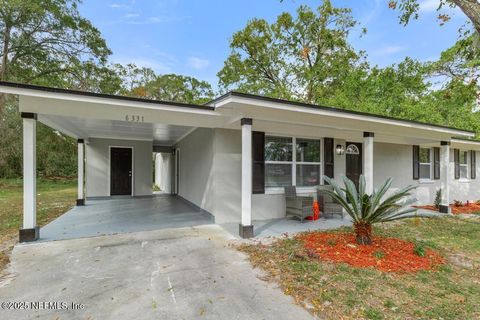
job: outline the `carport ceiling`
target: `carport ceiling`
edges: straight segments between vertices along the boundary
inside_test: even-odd
[[[154,145],[162,145],[169,146],[173,144],[193,129],[193,127],[152,123],[141,123],[111,120],[89,119],[51,115],[42,115],[38,114],[38,120],[43,123],[74,138],[101,138],[114,139],[137,140],[152,140]]]

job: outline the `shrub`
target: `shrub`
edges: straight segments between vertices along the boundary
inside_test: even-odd
[[[458,200],[454,200],[454,206],[457,207],[463,207],[464,205],[462,201]]]
[[[366,184],[365,177],[360,175],[358,191],[354,183],[346,177],[343,177],[345,188],[340,188],[336,182],[325,175],[324,180],[333,187],[333,191],[329,190],[324,190],[342,206],[353,221],[355,235],[357,244],[372,244],[372,225],[376,223],[386,222],[419,216],[424,217],[431,217],[433,214],[425,213],[418,214],[415,208],[411,207],[416,199],[408,198],[416,187],[410,186],[402,188],[388,196],[386,196],[392,182],[391,178],[387,179],[381,186],[370,194],[365,193]]]
[[[442,194],[442,190],[440,189],[439,188],[436,192],[435,201],[434,199],[434,204],[435,208],[439,209],[440,207]]]
[[[413,248],[414,253],[418,256],[423,257],[425,256],[425,243],[424,243],[420,241],[415,241],[414,246],[414,250]]]

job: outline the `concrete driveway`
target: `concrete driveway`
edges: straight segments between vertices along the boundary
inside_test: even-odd
[[[0,281],[0,302],[27,302],[27,307],[32,302],[58,302],[57,307],[68,307],[68,310],[51,310],[52,305],[39,305],[50,310],[0,310],[0,319],[197,319],[313,319],[304,309],[294,304],[292,299],[270,284],[258,279],[259,271],[252,270],[244,255],[228,246],[229,234],[217,225],[206,225],[196,227],[162,230],[22,245],[16,246],[12,254],[12,262],[8,270],[9,274]],[[72,303],[76,304],[78,310],[72,310]]]

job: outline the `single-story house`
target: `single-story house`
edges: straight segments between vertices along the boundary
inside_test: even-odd
[[[438,189],[442,190],[441,211],[448,212],[450,202],[457,199],[463,201],[480,199],[480,186],[476,156],[480,150],[480,143],[469,139],[474,137],[474,132],[449,127],[265,97],[235,92],[228,93],[204,105],[197,105],[158,101],[5,82],[0,82],[0,92],[18,95],[20,112],[23,118],[24,219],[20,237],[22,241],[37,240],[39,231],[36,222],[36,141],[35,130],[37,121],[78,140],[78,205],[88,205],[88,199],[122,196],[137,197],[152,196],[153,174],[153,153],[161,153],[163,157],[155,157],[165,165],[161,172],[168,182],[164,190],[183,198],[213,215],[216,223],[239,223],[239,234],[245,238],[253,235],[252,221],[285,217],[284,186],[294,185],[300,193],[311,193],[316,185],[322,184],[322,176],[326,175],[340,182],[343,175],[357,181],[361,173],[366,177],[367,190],[371,191],[389,177],[393,177],[393,187],[397,188],[412,184],[417,186],[416,195],[419,204],[432,204]]]

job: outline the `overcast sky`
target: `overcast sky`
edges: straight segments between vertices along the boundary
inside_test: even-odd
[[[282,11],[294,12],[299,5],[306,4],[312,7],[317,7],[320,1],[280,0],[154,0],[85,0],[80,6],[81,13],[92,21],[101,31],[108,44],[113,51],[112,61],[120,63],[133,62],[140,66],[150,67],[159,73],[174,73],[193,76],[210,82],[215,88],[218,82],[216,75],[230,51],[229,40],[234,32],[242,29],[250,18],[258,17],[273,22]],[[365,50],[371,63],[383,66],[401,61],[407,56],[422,60],[430,60],[438,58],[440,52],[454,44],[458,36],[458,30],[467,20],[460,11],[451,9],[444,10],[452,15],[452,20],[444,26],[438,26],[436,10],[439,0],[421,0],[421,18],[406,27],[399,25],[396,12],[388,9],[388,0],[333,0],[336,6],[351,7],[355,18],[360,24],[368,29],[368,34],[359,38],[360,28],[350,36],[350,41],[355,48]]]

